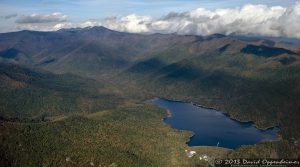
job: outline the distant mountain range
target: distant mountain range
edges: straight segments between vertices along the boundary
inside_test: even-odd
[[[69,29],[65,29],[53,32],[45,32],[23,31],[10,33],[0,34],[0,55],[1,61],[25,65],[31,67],[39,67],[53,72],[60,73],[70,72],[77,74],[95,74],[99,77],[108,73],[121,71],[129,67],[133,64],[143,59],[148,59],[152,57],[163,57],[162,52],[165,56],[168,52],[178,49],[178,54],[169,55],[172,63],[183,59],[186,59],[192,55],[215,54],[240,54],[255,55],[265,57],[278,57],[275,61],[281,62],[286,64],[296,62],[298,58],[287,58],[286,55],[294,56],[299,54],[298,47],[290,48],[283,48],[279,42],[255,38],[257,40],[245,40],[246,38],[227,36],[216,34],[209,36],[184,36],[172,34],[160,34],[146,35],[123,33],[110,30],[103,27],[89,27],[91,28]]]

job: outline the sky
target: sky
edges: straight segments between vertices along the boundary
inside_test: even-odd
[[[300,38],[300,6],[300,0],[0,0],[0,32],[7,32],[24,30],[51,31],[66,28],[96,26],[102,26],[119,31],[138,33],[172,33],[198,35],[209,35],[215,33],[230,34],[234,33],[241,34],[250,34],[270,36],[278,36]]]

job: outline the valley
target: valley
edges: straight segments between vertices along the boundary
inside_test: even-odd
[[[300,154],[300,52],[299,47],[287,47],[277,42],[264,39],[246,40],[237,37],[218,34],[204,36],[165,34],[137,34],[113,31],[104,27],[91,27],[90,28],[64,29],[50,32],[24,31],[0,34],[0,119],[1,163],[5,166],[82,166],[104,165],[131,166],[199,166],[205,166],[209,162],[201,161],[196,157],[188,158],[184,150],[195,150],[200,153],[204,153],[213,158],[236,157],[251,158],[263,157],[268,158],[297,158]],[[213,147],[190,147],[186,144],[192,132],[174,129],[163,123],[162,119],[168,115],[165,110],[146,104],[145,101],[156,97],[162,97],[173,100],[188,101],[201,105],[212,107],[222,111],[234,119],[242,121],[253,121],[256,127],[263,129],[276,126],[280,128],[280,140],[252,145],[245,145],[233,150]]]

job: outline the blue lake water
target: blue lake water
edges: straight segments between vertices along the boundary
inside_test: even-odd
[[[265,141],[269,141],[277,139],[278,135],[279,128],[273,128],[266,130],[261,130],[254,127],[252,123],[249,122],[245,123],[230,119],[228,116],[219,111],[214,110],[196,106],[191,103],[180,102],[176,101],[172,101],[160,98],[154,98],[156,99],[149,100],[148,103],[168,110],[171,112],[171,116],[164,119],[165,122],[170,125],[174,128],[182,130],[188,130],[193,132],[195,136],[192,136],[187,144],[190,146],[216,146],[228,148],[236,148],[242,145],[252,145],[261,142]]]

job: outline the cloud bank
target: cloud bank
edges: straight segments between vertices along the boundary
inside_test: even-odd
[[[153,32],[166,33],[191,34],[196,35],[208,35],[216,33],[229,34],[235,33],[240,34],[252,34],[270,36],[279,36],[300,38],[300,2],[288,8],[277,6],[269,7],[265,5],[246,5],[240,8],[230,9],[217,9],[213,11],[202,8],[187,12],[181,13],[172,12],[165,16],[159,19],[156,19],[149,16],[145,16],[131,15],[123,17],[116,17],[108,18],[100,22],[96,23],[96,25],[101,25],[115,30],[139,33],[144,33],[146,32],[155,33]]]
[[[51,13],[53,14],[46,15],[38,14],[34,14],[27,16],[22,16],[16,20],[16,23],[23,24],[29,24],[46,23],[51,23],[66,22],[67,20],[67,16],[60,13]]]
[[[68,16],[61,13],[55,12],[57,13],[47,14],[39,14],[25,15],[21,16],[15,20],[16,25],[15,29],[20,30],[24,30],[24,29],[28,30],[47,31],[51,31],[58,30],[62,28],[70,28],[73,26],[75,26],[75,24],[73,24],[68,20]]]
[[[274,6],[270,7],[265,5],[253,5],[249,4],[239,8],[222,8],[214,10],[210,10],[203,8],[199,8],[191,11],[179,13],[175,12],[172,12],[160,18],[156,18],[149,16],[144,16],[133,14],[127,16],[117,17],[111,17],[99,20],[91,20],[81,23],[73,23],[69,21],[65,15],[59,13],[55,13],[48,15],[38,15],[24,16],[16,20],[16,23],[29,26],[35,25],[30,29],[44,30],[56,30],[62,28],[97,26],[103,26],[117,31],[137,33],[172,33],[194,35],[208,35],[217,33],[226,34],[249,34],[269,36],[296,38],[300,38],[300,1],[289,7]],[[44,27],[38,26],[40,22],[49,25],[48,27]]]

